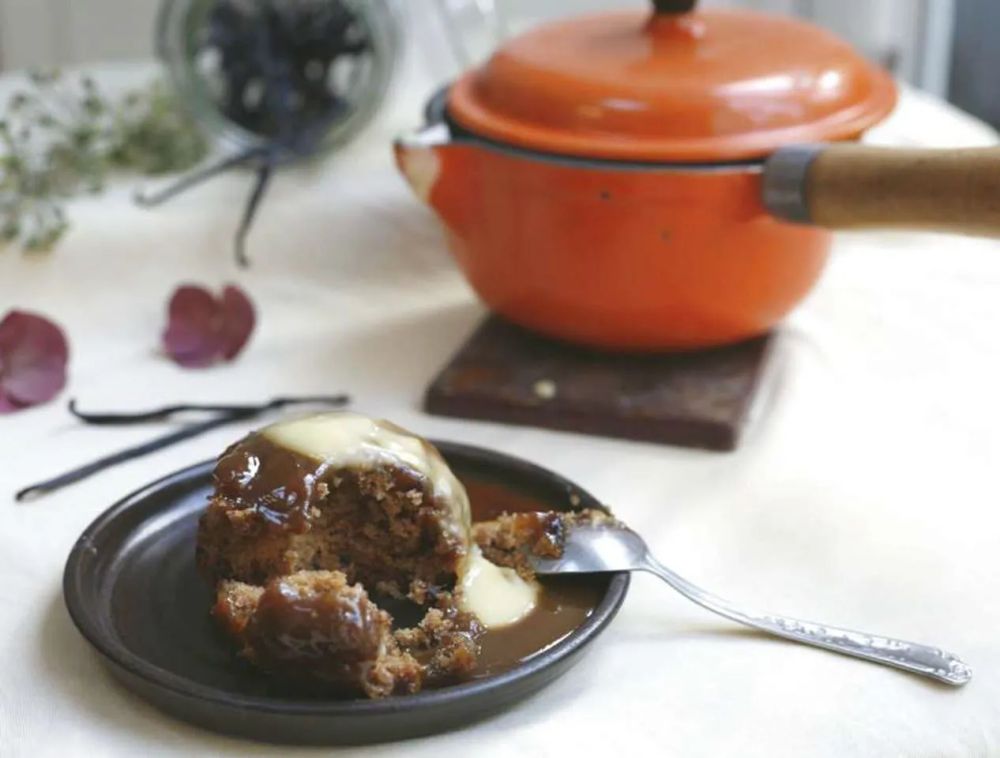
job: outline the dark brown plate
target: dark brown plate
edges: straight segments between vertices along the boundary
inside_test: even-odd
[[[84,531],[69,555],[64,576],[64,596],[71,617],[85,638],[103,655],[113,674],[132,690],[170,714],[214,730],[271,742],[326,744],[353,744],[397,740],[468,725],[533,693],[567,670],[587,645],[609,624],[623,602],[630,581],[627,573],[596,575],[589,579],[600,589],[600,599],[590,616],[566,637],[509,670],[438,690],[380,700],[340,700],[306,699],[277,689],[269,679],[237,659],[210,619],[211,591],[196,573],[193,549],[198,518],[211,487],[211,461],[169,475],[113,505]],[[592,496],[550,471],[518,459],[487,450],[451,443],[435,443],[459,477],[495,481],[539,500],[555,511],[568,508],[569,494],[577,494],[581,507],[599,506]]]

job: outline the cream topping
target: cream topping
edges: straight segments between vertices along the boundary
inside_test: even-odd
[[[535,607],[540,589],[538,583],[525,581],[514,570],[497,566],[486,559],[477,546],[471,544],[471,510],[465,488],[452,472],[438,451],[425,440],[389,422],[350,412],[328,412],[277,423],[262,429],[261,434],[274,443],[330,466],[375,466],[386,463],[402,465],[427,478],[436,497],[451,509],[454,530],[469,551],[460,566],[457,596],[462,609],[475,614],[486,628],[510,625],[522,619]]]
[[[502,627],[518,622],[534,609],[538,599],[540,588],[537,582],[525,580],[512,569],[495,565],[483,556],[478,546],[473,547],[460,580],[458,597],[461,610],[474,613],[486,628]]]
[[[378,420],[353,412],[328,412],[277,423],[263,429],[261,433],[274,443],[332,466],[348,466],[373,467],[386,462],[400,464],[427,478],[436,497],[450,508],[456,530],[463,544],[470,545],[471,513],[468,497],[464,487],[453,474],[437,450],[425,440],[385,420]]]

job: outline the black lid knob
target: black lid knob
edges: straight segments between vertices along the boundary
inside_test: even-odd
[[[693,10],[698,0],[653,0],[656,14],[680,14],[689,12]]]

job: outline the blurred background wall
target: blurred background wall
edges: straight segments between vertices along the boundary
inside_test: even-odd
[[[1000,0],[957,0],[955,22],[956,30],[953,60],[950,76],[949,97],[958,105],[1000,127]]]
[[[1000,0],[704,0],[704,5],[726,6],[739,5],[796,14],[817,21],[847,38],[868,55],[889,67],[901,78],[921,88],[952,99],[965,108],[1000,125],[1000,85],[995,84],[995,73],[1000,70],[1000,46],[994,44],[1000,33]],[[0,0],[0,70],[50,64],[64,65],[99,60],[139,58],[152,56],[154,23],[159,0]],[[647,7],[648,0],[392,0],[414,23],[412,29],[429,25],[423,17],[434,15],[439,5],[446,5],[460,15],[474,13],[476,8],[495,8],[508,30],[513,32],[544,18],[612,7]]]

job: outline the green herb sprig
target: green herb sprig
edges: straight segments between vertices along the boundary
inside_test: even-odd
[[[106,97],[92,77],[81,75],[75,84],[69,83],[56,71],[37,71],[29,74],[29,87],[11,96],[0,124],[0,246],[19,243],[26,252],[51,250],[69,227],[64,201],[80,194],[102,192],[111,171],[126,170],[149,176],[185,170],[199,163],[207,155],[208,143],[165,83],[159,79],[116,100]]]

